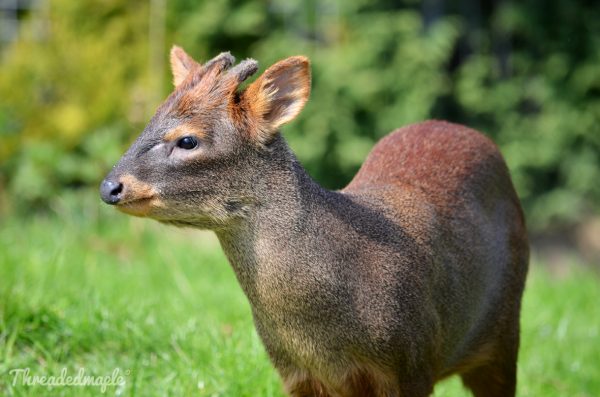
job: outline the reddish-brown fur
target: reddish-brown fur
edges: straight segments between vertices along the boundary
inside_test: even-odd
[[[202,139],[206,137],[205,131],[201,130],[198,126],[193,124],[187,125],[186,124],[174,128],[165,133],[164,140],[167,141],[175,141],[183,137],[188,136],[194,136],[199,139]]]
[[[374,185],[386,185],[390,184],[411,189],[416,188],[427,194],[442,211],[448,211],[465,204],[461,199],[461,195],[468,191],[493,199],[499,191],[511,191],[514,203],[518,203],[503,160],[496,146],[491,140],[469,128],[454,124],[437,121],[429,121],[405,127],[385,137],[376,145],[355,177],[344,190],[349,192]],[[486,175],[482,165],[487,169],[502,170],[499,175]],[[488,186],[489,180],[483,178],[493,178],[495,183]]]
[[[175,88],[145,130],[102,184],[102,199],[133,215],[146,216],[171,224],[214,229],[251,304],[257,330],[290,395],[297,397],[423,397],[431,394],[436,381],[457,373],[476,397],[515,396],[520,302],[528,264],[528,244],[522,211],[503,158],[492,140],[467,127],[440,121],[418,123],[392,132],[376,145],[351,183],[338,193],[322,189],[304,171],[277,130],[294,118],[306,103],[311,88],[308,59],[294,56],[272,66],[240,93],[236,87],[257,69],[256,61],[246,60],[232,68],[234,60],[227,52],[201,66],[176,46],[171,53]],[[177,143],[184,137],[197,140],[197,145],[182,148]]]

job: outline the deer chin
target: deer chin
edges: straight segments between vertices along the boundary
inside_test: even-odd
[[[179,217],[171,215],[166,217],[165,214],[155,213],[148,216],[162,223],[178,227],[189,227],[204,230],[211,230],[216,231],[224,228],[228,225],[227,220],[223,219],[217,219],[213,217],[195,214],[194,216],[183,216]]]
[[[146,217],[150,215],[153,209],[163,208],[163,202],[158,198],[154,196],[145,197],[129,200],[118,204],[116,207],[118,210],[127,214],[139,217]]]

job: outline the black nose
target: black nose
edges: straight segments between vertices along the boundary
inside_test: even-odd
[[[120,201],[123,188],[122,183],[117,182],[110,180],[104,180],[101,184],[100,189],[100,193],[102,200],[106,203],[111,205],[116,204]]]

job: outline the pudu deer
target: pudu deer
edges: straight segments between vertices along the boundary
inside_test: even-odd
[[[483,135],[463,126],[440,121],[427,121],[396,130],[378,142],[351,183],[340,191],[327,191],[309,177],[280,134],[279,127],[295,118],[308,100],[311,80],[308,58],[296,55],[276,63],[242,91],[238,86],[258,69],[257,62],[249,58],[234,66],[234,58],[226,52],[203,64],[198,63],[177,46],[170,51],[175,90],[158,109],[146,128],[100,185],[101,199],[128,214],[152,218],[168,224],[214,230],[251,305],[257,331],[290,396],[382,396],[430,396],[436,381],[456,373],[475,396],[515,396],[520,304],[528,266],[528,244],[522,211],[505,163],[495,144]]]

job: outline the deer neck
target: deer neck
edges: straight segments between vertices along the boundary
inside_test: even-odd
[[[248,212],[247,216],[238,220],[229,227],[216,231],[222,246],[244,290],[252,302],[260,291],[262,281],[268,282],[282,283],[292,274],[307,266],[313,266],[315,261],[307,260],[310,255],[320,254],[314,250],[319,246],[319,237],[325,234],[314,231],[318,216],[327,211],[339,193],[326,190],[317,184],[306,172],[281,137],[273,148],[268,168],[256,182],[258,189],[257,202]]]

